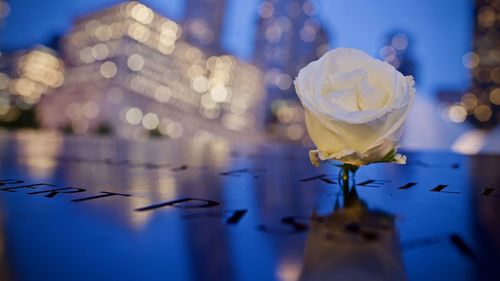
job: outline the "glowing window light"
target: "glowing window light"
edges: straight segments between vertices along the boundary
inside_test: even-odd
[[[23,78],[22,77],[12,81],[13,87],[14,92],[22,96],[34,98],[40,95],[41,95],[42,92],[46,90],[46,86],[43,85],[33,81],[29,79]]]
[[[474,68],[478,66],[480,61],[480,57],[475,53],[473,52],[468,52],[463,56],[462,61],[465,67],[470,69]]]
[[[22,76],[31,80],[41,83],[45,85],[49,85],[57,82],[58,78],[59,77],[56,77],[58,72],[51,69],[44,68],[39,65],[28,65],[27,64],[26,71],[21,71],[21,76]]]
[[[236,61],[235,57],[228,55],[224,55],[220,57],[224,63],[228,68],[230,68],[235,65],[236,65]]]
[[[127,60],[127,66],[133,71],[139,71],[143,68],[144,64],[144,60],[142,56],[138,54],[133,54],[135,55],[131,55]]]
[[[181,124],[177,122],[170,122],[166,127],[166,132],[168,136],[174,139],[180,138],[182,135],[184,130]]]
[[[163,32],[160,34],[159,41],[159,45],[170,46],[174,45],[176,41],[176,40],[175,36],[167,35]]]
[[[312,42],[316,39],[316,35],[317,31],[312,27],[308,25],[305,25],[300,31],[300,38],[305,42]]]
[[[259,5],[258,11],[260,16],[263,18],[267,19],[273,16],[274,11],[274,7],[272,3],[268,2],[263,2],[263,3]]]
[[[287,90],[291,87],[292,83],[292,79],[291,79],[290,75],[286,74],[281,74],[277,77],[276,82],[277,87],[282,90]]]
[[[188,68],[187,73],[188,77],[193,78],[200,76],[205,74],[205,71],[203,67],[197,64],[193,64]]]
[[[484,8],[482,8],[479,12],[478,17],[477,19],[479,24],[484,27],[488,28],[494,25],[496,20],[497,20],[497,15],[494,9],[493,9],[488,6]]]
[[[140,42],[146,42],[150,37],[151,33],[148,27],[145,26],[140,23],[136,22],[134,22],[129,26],[128,31],[128,35],[132,38]]]
[[[101,24],[99,21],[95,20],[91,20],[86,23],[85,24],[84,28],[86,33],[90,35],[94,35],[94,33],[98,26],[102,25]]]
[[[128,123],[132,125],[136,125],[140,123],[143,117],[143,113],[142,112],[139,108],[133,107],[131,108],[130,108],[126,111],[125,118]]]
[[[105,44],[101,43],[97,44],[91,48],[91,53],[92,57],[96,60],[102,60],[106,58],[109,54],[109,52],[108,48]]]
[[[469,111],[473,110],[477,105],[478,104],[478,100],[476,96],[474,94],[468,93],[461,98],[461,101],[465,109]]]
[[[157,128],[158,128],[158,131],[163,135],[167,135],[167,133],[166,129],[169,123],[173,121],[168,118],[162,118]]]
[[[136,20],[144,24],[148,24],[152,22],[154,18],[154,14],[152,10],[149,8],[141,4],[137,3],[130,3],[133,5],[130,11],[131,16]]]
[[[382,47],[379,53],[379,55],[383,60],[388,62],[394,60],[396,56],[396,52],[394,48],[391,46],[385,46],[383,47]]]
[[[408,46],[408,36],[402,33],[398,33],[393,37],[391,41],[391,45],[397,50],[403,50],[407,48]]]
[[[454,106],[450,106],[448,110],[448,117],[452,122],[456,123],[460,123],[464,121],[466,121],[465,120],[467,116],[467,110],[463,107],[459,105],[452,105]]]
[[[223,86],[225,84],[223,80],[219,77],[213,76],[212,74],[212,76],[209,80],[209,88],[213,89],[214,88],[221,85]]]
[[[277,78],[280,74],[280,70],[276,68],[272,68],[267,71],[266,70],[265,76],[264,76],[267,83],[270,84],[274,84]]]
[[[45,75],[45,84],[53,88],[56,88],[61,87],[64,81],[64,77],[62,72],[56,72],[52,71],[50,72],[48,71]]]
[[[193,62],[195,62],[201,59],[202,57],[202,53],[199,48],[193,47],[189,47],[185,53],[185,57],[188,61]]]
[[[396,57],[392,60],[387,62],[389,62],[393,67],[394,65],[394,68],[398,69],[401,63],[399,59],[397,58],[399,57]]]
[[[317,3],[314,2],[316,1],[309,0],[307,1],[305,1],[302,7],[304,13],[309,16],[314,16],[317,12]]]
[[[297,140],[301,139],[304,135],[304,127],[298,124],[293,124],[287,127],[289,128],[286,129],[286,133],[289,139],[293,140]]]
[[[116,66],[113,62],[108,61],[101,64],[100,68],[100,72],[103,77],[108,79],[112,78],[116,75],[117,71],[118,70]]]
[[[474,111],[474,115],[478,121],[484,122],[488,121],[491,117],[493,112],[492,111],[490,107],[486,105],[479,105]]]
[[[147,86],[148,80],[142,76],[138,75],[137,75],[130,79],[130,80],[129,84],[131,89],[137,92],[142,93],[146,90]]]
[[[86,45],[88,37],[85,32],[81,31],[79,31],[70,35],[69,38],[70,44],[73,44],[75,48],[76,47],[82,47]]]
[[[494,88],[489,94],[489,98],[492,103],[496,105],[500,105],[500,88]]]
[[[17,64],[18,71],[21,76],[25,76],[32,80],[39,82],[43,84],[48,84],[47,79],[52,80],[51,77],[44,76],[48,73],[52,73],[49,75],[54,75],[54,72],[62,71],[62,64],[57,58],[52,55],[36,50],[20,58]]]
[[[162,23],[160,27],[161,33],[167,35],[167,34],[173,37],[177,37],[178,33],[180,28],[179,27],[175,22],[168,20],[163,23]]]
[[[192,80],[192,87],[195,91],[199,93],[203,93],[207,91],[208,89],[208,80],[206,77],[202,76],[198,76]]]
[[[161,85],[155,89],[154,93],[154,97],[157,101],[162,102],[164,103],[169,101],[172,95],[170,88],[169,88],[165,86]]]
[[[214,83],[214,85],[223,84],[223,85],[227,85],[229,82],[230,78],[230,74],[228,71],[222,70],[214,70],[210,76]],[[215,82],[216,81],[218,82]]]
[[[99,41],[104,42],[109,40],[113,37],[113,33],[111,27],[103,24],[103,25],[98,26],[95,30],[95,36]]]
[[[281,106],[278,110],[276,115],[277,115],[280,122],[285,123],[290,123],[293,119],[295,115],[295,113],[292,107],[286,106]]]
[[[228,93],[228,89],[222,85],[219,85],[210,90],[210,94],[211,98],[216,102],[225,102],[229,95]]]
[[[159,119],[157,114],[152,113],[149,113],[145,114],[142,120],[142,124],[146,129],[151,130],[152,130],[158,127],[159,123]]]
[[[212,70],[215,68],[216,62],[218,58],[219,57],[213,56],[209,57],[206,61],[205,64],[207,68],[207,69]]]
[[[82,49],[79,54],[79,57],[82,62],[88,64],[94,62],[94,58],[92,55],[92,48],[88,47],[86,47]]]
[[[171,54],[173,53],[175,49],[175,45],[167,45],[159,44],[158,49],[162,54],[167,55]]]

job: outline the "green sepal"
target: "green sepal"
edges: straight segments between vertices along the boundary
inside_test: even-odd
[[[395,162],[395,158],[397,154],[397,150],[396,149],[392,149],[388,154],[381,159],[373,163]]]

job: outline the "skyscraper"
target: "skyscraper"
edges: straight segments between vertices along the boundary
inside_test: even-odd
[[[462,97],[462,105],[467,111],[470,120],[477,126],[483,128],[491,128],[499,124],[500,118],[500,58],[499,54],[500,38],[499,34],[500,28],[500,21],[497,16],[500,11],[500,5],[499,1],[475,0],[475,25],[473,43],[473,51],[464,55],[463,61],[465,66],[470,69],[472,78],[472,86],[467,94]]]
[[[224,18],[226,0],[186,0],[186,13],[183,21],[184,39],[189,43],[204,50],[210,54],[219,54],[223,52],[220,46],[222,29]]]
[[[417,81],[416,72],[416,68],[414,59],[413,59],[411,50],[412,48],[410,37],[406,32],[396,31],[389,33],[382,47],[379,52],[379,57],[383,60],[390,64],[404,75],[412,75]]]
[[[267,92],[266,103],[268,108],[267,113],[267,120],[270,130],[275,134],[293,140],[301,140],[305,134],[303,111],[296,95],[293,85],[293,80],[301,68],[311,61],[316,59],[329,49],[328,36],[317,17],[318,5],[315,1],[307,0],[295,0],[291,1],[279,0],[266,0],[259,5],[259,20],[257,32],[255,54],[254,58],[256,65],[264,71]]]

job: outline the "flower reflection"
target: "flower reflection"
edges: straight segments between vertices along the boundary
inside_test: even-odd
[[[332,214],[321,216],[314,212],[311,218],[311,226],[306,243],[303,269],[299,280],[407,280],[404,268],[393,216],[385,212],[369,209],[364,201],[359,199],[356,189],[354,187],[343,193],[343,207],[338,201]]]

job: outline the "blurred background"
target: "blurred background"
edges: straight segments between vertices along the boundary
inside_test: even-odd
[[[426,0],[407,2],[392,0],[369,1],[313,0],[171,0],[126,1],[102,0],[71,1],[0,0],[0,125],[4,130],[25,129],[57,130],[67,134],[82,135],[91,134],[133,139],[219,137],[232,139],[284,141],[310,146],[304,124],[303,111],[294,89],[293,80],[300,68],[332,48],[341,47],[359,48],[391,64],[404,74],[416,77],[417,101],[409,119],[402,142],[408,149],[449,150],[468,154],[500,152],[500,130],[497,126],[500,119],[500,0]]]

